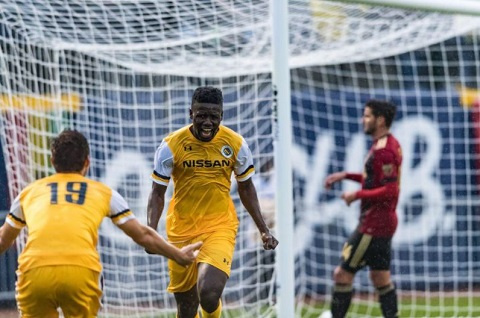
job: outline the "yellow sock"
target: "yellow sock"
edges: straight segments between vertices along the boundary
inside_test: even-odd
[[[200,318],[199,315],[199,314],[198,312],[194,318]],[[178,315],[175,316],[178,318]]]
[[[220,299],[219,302],[217,309],[213,312],[211,313],[207,313],[200,305],[202,316],[202,318],[220,318],[221,316],[222,307],[222,303]]]

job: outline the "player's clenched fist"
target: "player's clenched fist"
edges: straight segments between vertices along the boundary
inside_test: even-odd
[[[279,243],[277,239],[271,234],[268,232],[264,233],[262,233],[262,236],[263,246],[265,250],[274,250],[278,244]]]

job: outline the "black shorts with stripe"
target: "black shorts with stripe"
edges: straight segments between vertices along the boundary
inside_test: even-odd
[[[391,244],[392,238],[377,237],[373,237],[370,235],[361,233],[357,230],[355,230],[344,245],[342,252],[341,267],[348,272],[355,273],[367,265],[372,270],[390,270],[391,254]]]

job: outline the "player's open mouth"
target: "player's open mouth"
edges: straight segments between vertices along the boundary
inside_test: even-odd
[[[200,130],[200,135],[204,138],[210,138],[212,134],[213,130],[211,129],[204,129]]]

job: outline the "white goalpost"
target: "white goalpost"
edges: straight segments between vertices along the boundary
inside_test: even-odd
[[[146,206],[154,151],[165,135],[189,122],[188,111],[192,91],[201,84],[221,87],[225,95],[224,124],[243,135],[253,152],[257,173],[254,179],[266,220],[276,231],[280,244],[276,251],[263,251],[256,228],[240,202],[234,185],[232,192],[240,222],[232,272],[223,296],[224,317],[316,318],[329,308],[333,268],[338,264],[342,244],[357,223],[358,205],[347,208],[339,198],[342,191],[356,188],[347,181],[329,191],[322,189],[325,175],[340,170],[361,171],[368,144],[359,123],[364,102],[370,98],[386,98],[398,105],[398,116],[393,127],[404,151],[401,195],[398,209],[399,225],[393,244],[392,274],[399,293],[401,317],[439,317],[480,316],[480,228],[479,223],[480,177],[480,19],[474,16],[479,6],[472,1],[423,1],[410,7],[410,1],[237,0],[121,0],[24,0],[3,2],[0,17],[0,141],[5,159],[11,199],[30,182],[54,172],[49,163],[48,140],[66,127],[81,130],[91,142],[91,178],[105,182],[123,194],[140,221],[146,223]],[[102,225],[98,248],[103,261],[104,292],[101,317],[174,317],[175,303],[172,295],[167,293],[168,275],[165,259],[149,255],[126,238],[108,220]],[[357,275],[350,317],[381,317],[376,297],[365,270]],[[158,231],[164,234],[164,222]]]
[[[272,50],[273,64],[272,71],[273,115],[275,171],[276,225],[276,233],[282,233],[282,244],[276,253],[277,277],[277,310],[279,318],[293,317],[295,312],[294,297],[295,284],[294,279],[294,272],[295,268],[294,259],[294,228],[292,178],[292,158],[288,154],[292,145],[291,104],[289,53],[289,25],[283,21],[288,21],[288,0],[271,0],[272,38]]]

